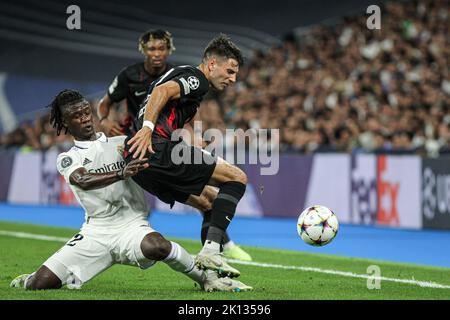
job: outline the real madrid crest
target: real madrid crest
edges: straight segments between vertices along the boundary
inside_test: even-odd
[[[65,157],[61,160],[61,164],[62,168],[66,168],[70,166],[71,165],[73,161],[72,161],[71,157],[67,156]]]

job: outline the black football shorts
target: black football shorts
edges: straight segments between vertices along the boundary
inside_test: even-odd
[[[187,144],[182,141],[168,141],[152,143],[154,154],[147,154],[149,165],[147,169],[140,171],[137,175],[133,176],[133,180],[142,188],[148,192],[156,196],[162,201],[169,204],[172,207],[176,201],[184,203],[191,194],[199,196],[210,179],[216,166],[217,160],[209,153],[199,148]],[[133,159],[128,150],[130,148],[127,144],[128,138],[125,142],[125,148],[124,157],[127,164]],[[179,160],[172,161],[172,153],[174,148],[176,153],[188,161],[178,164]]]

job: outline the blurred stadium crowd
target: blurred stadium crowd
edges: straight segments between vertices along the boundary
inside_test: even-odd
[[[448,1],[414,1],[405,3],[386,3],[382,10],[381,30],[369,30],[366,26],[367,15],[345,18],[337,24],[315,26],[304,32],[295,32],[285,37],[281,45],[266,52],[255,52],[240,72],[238,82],[223,94],[207,100],[199,108],[204,130],[214,127],[223,131],[227,128],[257,129],[262,128],[280,128],[280,151],[297,153],[334,152],[414,153],[433,157],[450,152],[450,7]],[[23,123],[18,129],[0,137],[0,145],[4,147],[19,147],[25,150],[57,148],[67,149],[72,143],[65,135],[56,138],[55,131],[48,122],[48,115],[29,123]],[[90,101],[93,108],[97,106],[98,101]],[[118,119],[123,113],[118,110]]]

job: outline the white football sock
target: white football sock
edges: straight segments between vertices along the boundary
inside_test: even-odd
[[[172,247],[171,251],[167,257],[162,261],[165,263],[171,268],[176,271],[183,273],[190,278],[200,284],[202,284],[205,280],[206,276],[204,272],[195,266],[195,262],[192,256],[182,247],[178,244],[174,242],[170,241]]]
[[[200,252],[201,254],[205,253],[207,254],[216,253],[220,253],[220,244],[211,240],[206,240],[204,245]]]

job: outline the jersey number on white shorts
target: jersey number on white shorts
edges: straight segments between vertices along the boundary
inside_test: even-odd
[[[76,242],[81,240],[85,237],[81,234],[77,234],[66,244],[69,246],[75,246]]]

